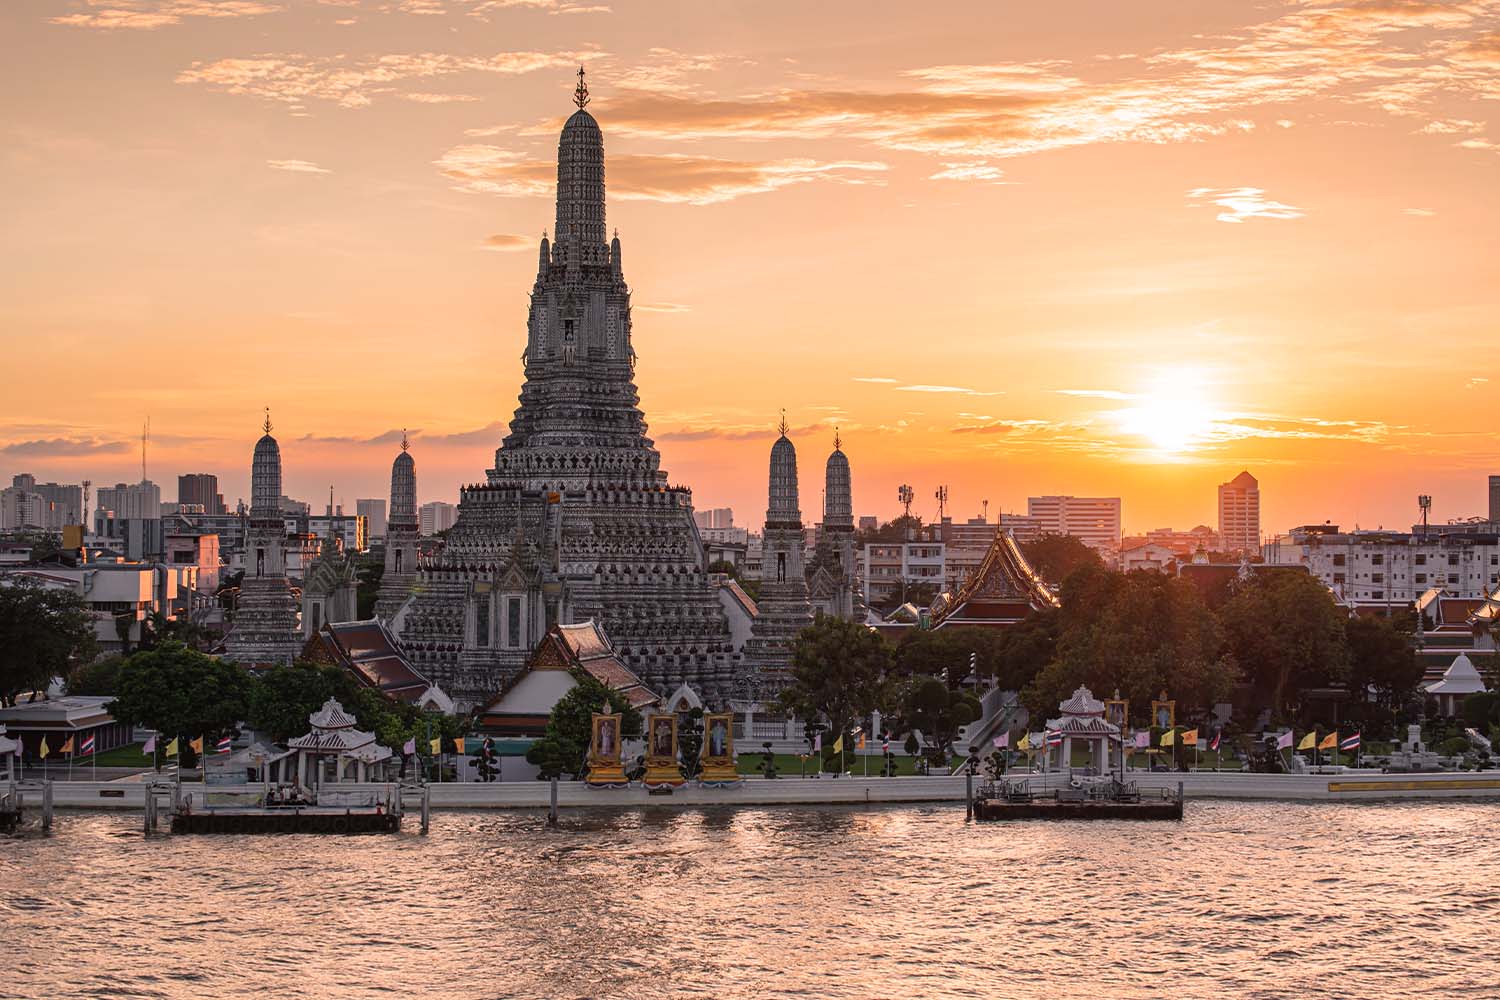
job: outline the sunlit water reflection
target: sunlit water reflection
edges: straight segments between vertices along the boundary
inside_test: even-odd
[[[562,830],[547,831],[536,812],[437,813],[430,836],[151,837],[138,833],[139,815],[61,813],[54,835],[0,841],[0,997],[787,997],[1500,997],[1498,806],[1454,804],[1303,805],[1199,802],[1184,824],[1048,823],[966,825],[958,807],[806,808],[565,813]]]

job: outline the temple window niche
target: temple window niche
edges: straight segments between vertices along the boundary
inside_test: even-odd
[[[256,576],[263,576],[265,572],[265,552],[264,548],[256,548]]]
[[[520,648],[522,644],[521,623],[521,600],[517,597],[509,597],[507,601],[507,624],[506,633],[509,648]]]
[[[477,590],[475,608],[475,646],[480,647],[488,647],[490,643],[490,634],[491,622],[490,605],[491,595],[487,585],[483,585],[483,590]]]
[[[782,583],[786,582],[786,553],[782,552],[777,552],[777,582]]]

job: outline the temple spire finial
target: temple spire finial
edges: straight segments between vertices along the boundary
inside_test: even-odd
[[[835,451],[841,450],[841,439],[838,426],[836,424],[835,431],[835,442],[834,440]]]
[[[264,411],[265,413],[263,425],[264,434],[270,435],[273,426],[269,414],[269,407],[267,406]]]
[[[403,427],[401,445],[401,450],[405,452],[409,451],[410,445],[407,430]]]
[[[585,109],[590,101],[590,95],[585,80],[585,72],[584,68],[581,64],[578,71],[578,83],[575,89],[574,102],[580,110]]]
[[[785,437],[787,435],[788,427],[785,410],[784,407],[781,411],[781,416],[778,429],[781,436]]]

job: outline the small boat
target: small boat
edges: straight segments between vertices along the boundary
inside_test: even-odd
[[[1145,796],[1134,783],[1123,783],[1112,777],[1104,781],[1085,784],[1075,779],[1066,786],[1033,791],[1029,779],[1005,782],[981,790],[972,804],[973,816],[980,820],[1048,819],[1053,820],[1182,820],[1184,799],[1181,783],[1174,796],[1168,789],[1157,789]]]

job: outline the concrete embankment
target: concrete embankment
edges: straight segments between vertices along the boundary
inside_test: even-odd
[[[962,776],[871,778],[770,779],[752,778],[730,788],[679,787],[671,795],[649,793],[645,788],[592,789],[577,781],[559,784],[559,805],[564,808],[637,808],[645,806],[707,807],[724,805],[849,804],[963,802],[966,782]],[[1180,781],[1189,800],[1215,798],[1296,801],[1339,801],[1413,799],[1500,799],[1500,771],[1384,775],[1376,772],[1348,772],[1341,774],[1272,775],[1220,772],[1155,773],[1131,772],[1127,777],[1149,795],[1156,789],[1175,791]],[[547,782],[525,782],[432,784],[431,803],[435,809],[546,808],[550,799]],[[56,808],[142,809],[144,786],[137,781],[110,782],[57,782],[53,785]],[[1067,783],[1066,777],[1030,775],[1031,789],[1038,792]],[[190,782],[182,787],[196,796],[230,791],[234,786],[206,786]],[[40,805],[40,792],[25,792],[27,807]],[[352,792],[384,786],[344,784],[339,789]]]

